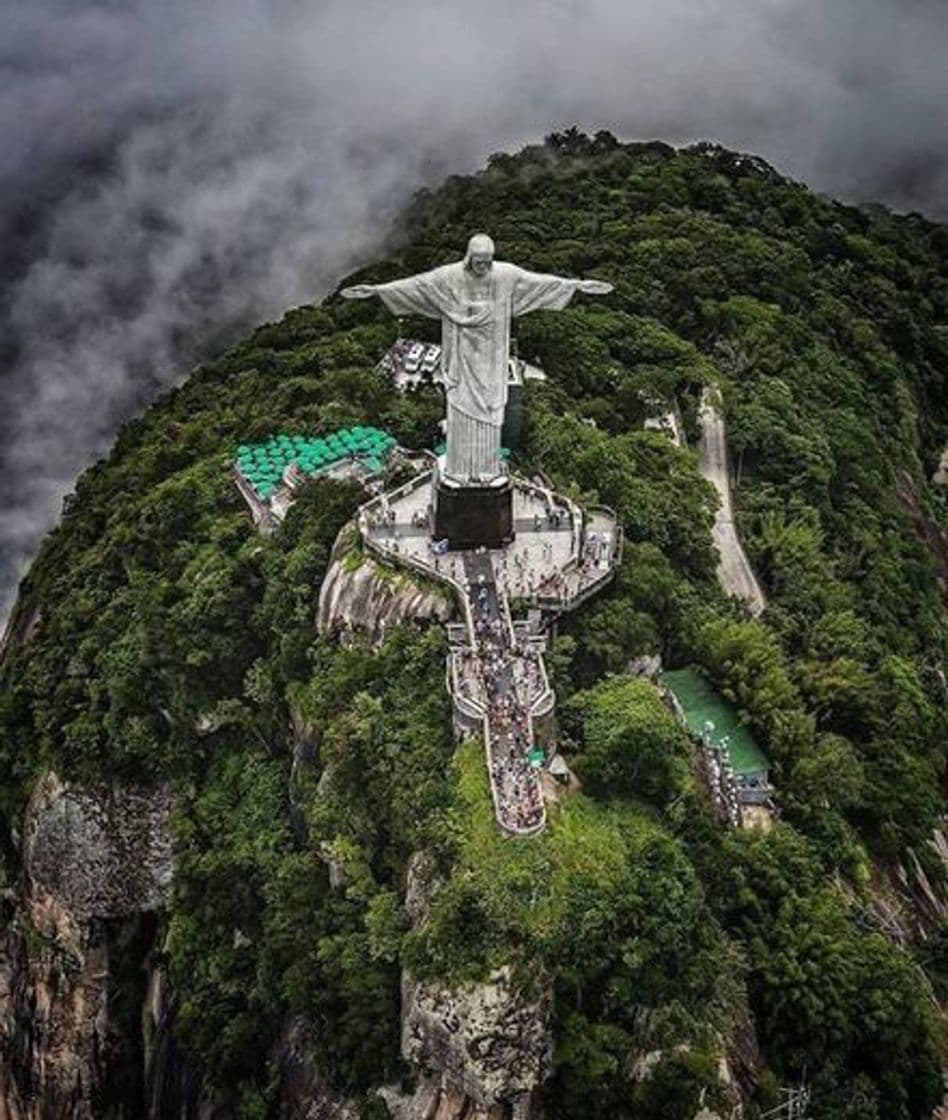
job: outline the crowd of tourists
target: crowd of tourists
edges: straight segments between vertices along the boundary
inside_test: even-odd
[[[703,752],[708,784],[717,813],[726,823],[735,828],[741,826],[742,818],[736,776],[730,761],[726,737],[722,744],[715,743],[706,729],[703,738]]]
[[[512,667],[514,682],[519,695],[531,706],[537,701],[547,686],[540,665],[539,655],[533,650],[525,650],[522,656],[513,660]]]
[[[476,679],[482,682],[486,706],[486,727],[491,778],[498,816],[503,827],[513,831],[529,831],[542,824],[544,813],[542,794],[537,773],[529,762],[531,739],[529,715],[529,687],[519,689],[517,677],[522,675],[525,686],[539,670],[534,655],[525,657],[512,648],[512,634],[504,619],[495,586],[484,581],[471,587],[469,592],[474,626],[477,668],[473,670]],[[513,667],[519,663],[533,667],[515,673]]]

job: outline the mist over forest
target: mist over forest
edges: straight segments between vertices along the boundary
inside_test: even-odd
[[[9,608],[18,578],[81,470],[107,450],[120,423],[185,374],[195,358],[235,337],[237,331],[298,302],[318,300],[347,269],[371,256],[416,188],[478,168],[492,151],[517,148],[567,124],[681,144],[702,138],[758,154],[820,191],[944,219],[948,213],[947,18],[939,3],[841,0],[830,7],[789,0],[648,4],[614,0],[457,3],[297,2],[170,0],[163,4],[39,0],[0,10],[0,496],[5,515],[0,548],[0,615]]]

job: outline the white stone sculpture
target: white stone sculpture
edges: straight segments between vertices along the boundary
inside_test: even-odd
[[[341,291],[344,298],[379,296],[394,315],[415,314],[442,320],[442,370],[447,398],[447,450],[444,474],[458,482],[486,482],[501,474],[500,438],[507,398],[510,328],[511,317],[542,309],[563,310],[577,290],[587,294],[608,294],[613,286],[603,281],[573,279],[527,271],[507,262],[494,261],[494,243],[486,234],[477,234],[470,238],[464,259],[423,273],[378,285],[355,285]]]

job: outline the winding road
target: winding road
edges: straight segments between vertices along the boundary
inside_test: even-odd
[[[741,600],[753,616],[761,614],[766,606],[766,601],[739,539],[734,522],[727,458],[724,421],[720,408],[720,398],[717,390],[705,387],[702,394],[699,416],[701,424],[701,435],[698,446],[698,461],[700,473],[714,485],[719,495],[719,504],[712,533],[719,555],[717,571],[718,578],[726,593]]]

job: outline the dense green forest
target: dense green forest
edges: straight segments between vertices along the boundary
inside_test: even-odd
[[[336,534],[366,495],[356,484],[310,483],[274,538],[259,537],[228,472],[236,446],[279,430],[312,434],[363,421],[390,430],[405,447],[433,447],[444,405],[434,385],[403,395],[373,369],[399,327],[375,300],[299,307],[203,366],[121,431],[110,457],[85,471],[23,583],[13,629],[41,609],[28,643],[13,642],[2,667],[0,778],[5,882],[17,879],[16,827],[33,779],[47,767],[74,781],[172,782],[179,866],[162,933],[179,1002],[175,1031],[204,1079],[230,1093],[243,1117],[276,1115],[280,1088],[267,1054],[288,1011],[309,1020],[326,1077],[352,1095],[409,1075],[398,1054],[400,970],[461,981],[508,962],[526,988],[546,976],[554,989],[555,1059],[545,1105],[552,1119],[687,1120],[720,1098],[716,1058],[752,1026],[761,1050],[757,1067],[743,1072],[751,1116],[775,1103],[777,1086],[807,1079],[820,1120],[912,1120],[932,1115],[947,1060],[948,929],[931,918],[905,942],[891,939],[873,919],[872,899],[901,864],[921,867],[936,891],[948,891],[945,868],[928,842],[945,811],[948,498],[928,482],[948,437],[948,231],[922,219],[822,199],[757,159],[703,144],[684,150],[568,131],[416,197],[381,260],[346,282],[378,282],[458,259],[471,231],[489,230],[502,258],[538,270],[610,280],[613,295],[517,321],[519,354],[544,366],[549,381],[530,385],[517,471],[544,470],[563,491],[616,509],[627,543],[615,585],[561,626],[550,654],[563,748],[583,783],[536,842],[512,843],[493,827],[481,751],[452,741],[440,629],[399,628],[380,647],[343,647],[315,631],[316,598]],[[771,757],[783,818],[771,834],[723,832],[713,821],[691,774],[691,745],[647,685],[622,675],[641,653],[660,653],[667,667],[697,663],[736,706]],[[641,424],[676,402],[693,437],[702,386],[723,390],[741,536],[770,601],[761,619],[750,619],[717,588],[711,532],[715,498],[690,452]],[[402,905],[409,857],[428,851],[444,880],[427,924],[412,931]],[[658,1049],[666,1056],[650,1079],[632,1078],[631,1058]],[[325,850],[345,867],[345,887],[330,887]],[[408,332],[434,340],[437,324],[409,321]]]

